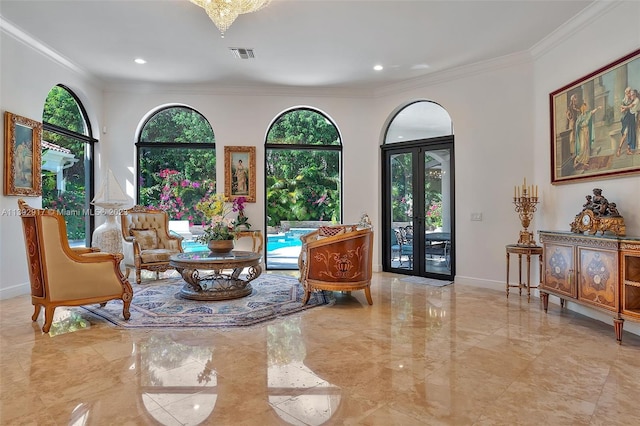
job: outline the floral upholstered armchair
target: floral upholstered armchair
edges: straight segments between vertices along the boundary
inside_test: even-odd
[[[31,290],[31,299],[35,309],[31,320],[36,321],[43,306],[45,310],[43,332],[48,333],[51,327],[55,309],[59,306],[75,306],[91,304],[100,304],[104,306],[108,301],[118,299],[123,301],[123,318],[130,319],[130,305],[133,293],[131,285],[121,272],[120,265],[123,255],[119,253],[109,253],[83,247],[70,247],[68,241],[65,220],[57,211],[32,208],[23,200],[19,198],[18,203],[23,227]]]
[[[371,227],[362,227],[355,225],[333,225],[335,226],[322,227],[301,237],[303,244],[299,258],[300,280],[305,292],[303,304],[308,302],[311,292],[320,290],[339,291],[348,291],[364,289],[368,304],[372,304],[370,286],[372,275],[373,231]]]
[[[141,269],[156,271],[156,279],[160,278],[158,273],[170,269],[169,257],[174,254],[183,252],[182,245],[182,236],[169,234],[168,216],[165,211],[139,206],[135,206],[121,213],[121,225],[123,241],[124,262],[126,269],[125,276],[129,276],[131,266],[136,270],[136,283],[141,284]]]

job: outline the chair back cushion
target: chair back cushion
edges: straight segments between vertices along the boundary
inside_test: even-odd
[[[169,234],[168,217],[166,211],[152,209],[142,206],[136,206],[124,212],[121,216],[122,228],[123,236],[133,236],[132,230],[155,230],[157,241],[154,247],[148,248],[149,250],[158,249],[165,249],[182,251],[179,239],[172,238]],[[148,241],[152,244],[152,239]]]
[[[131,234],[138,243],[141,250],[153,250],[158,248],[158,238],[157,233],[155,229],[131,229],[130,232]]]

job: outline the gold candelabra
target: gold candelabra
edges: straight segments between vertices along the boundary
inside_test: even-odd
[[[515,210],[518,214],[523,228],[520,232],[518,243],[519,246],[526,246],[531,247],[537,245],[532,232],[528,231],[528,228],[532,219],[538,203],[538,189],[537,185],[527,185],[525,176],[523,185],[514,187],[514,197],[513,202],[515,206]]]

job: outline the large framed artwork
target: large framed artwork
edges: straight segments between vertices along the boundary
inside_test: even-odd
[[[256,170],[255,147],[251,146],[226,146],[224,151],[225,153],[225,196],[232,200],[239,197],[245,197],[245,202],[256,202]]]
[[[587,179],[606,178],[638,173],[640,169],[640,98],[638,94],[640,90],[640,49],[639,49],[555,91],[550,94],[551,148],[551,184],[567,183]]]
[[[42,196],[41,164],[41,151],[42,123],[5,111],[5,140],[4,163],[4,195],[31,196]]]

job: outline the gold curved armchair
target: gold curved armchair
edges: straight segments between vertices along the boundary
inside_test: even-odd
[[[32,208],[23,200],[19,198],[18,202],[23,228],[29,273],[32,303],[34,307],[33,321],[37,320],[42,306],[45,310],[43,332],[47,333],[51,326],[56,306],[75,306],[98,303],[104,306],[108,301],[118,299],[123,300],[123,317],[129,320],[130,314],[129,310],[133,293],[131,285],[121,272],[119,266],[122,259],[122,254],[99,252],[89,248],[71,248],[68,242],[64,218],[57,211]]]
[[[160,278],[159,273],[172,268],[169,264],[169,257],[174,254],[183,252],[181,236],[169,234],[168,214],[164,211],[137,205],[125,211],[120,216],[123,241],[124,262],[126,267],[125,276],[129,276],[131,266],[136,270],[136,284],[141,284],[141,269],[156,271],[156,279]]]
[[[373,304],[370,289],[372,274],[373,230],[369,228],[365,229],[356,229],[356,226],[348,225],[337,225],[330,227],[323,227],[301,237],[303,244],[299,259],[300,274],[300,281],[303,286],[305,293],[302,303],[306,304],[310,297],[310,292],[319,290],[340,291],[364,290],[367,301],[371,306]]]

